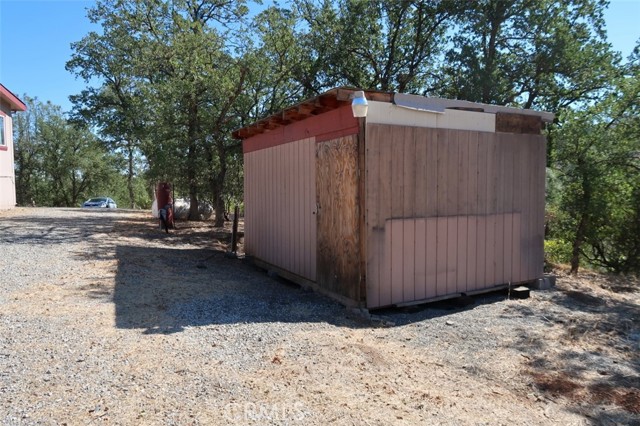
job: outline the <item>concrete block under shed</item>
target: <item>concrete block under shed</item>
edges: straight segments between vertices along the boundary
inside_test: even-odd
[[[523,286],[519,286],[510,290],[510,297],[513,299],[526,299],[530,297],[530,289],[527,287]]]
[[[546,290],[551,288],[555,286],[556,278],[555,276],[551,275],[546,275],[542,278],[540,278],[532,282],[531,287],[532,289],[537,290]]]

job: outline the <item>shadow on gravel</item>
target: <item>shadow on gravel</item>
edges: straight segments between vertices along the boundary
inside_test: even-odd
[[[216,228],[211,221],[186,221],[182,220],[176,221],[176,229],[171,230],[168,234],[160,230],[158,221],[148,216],[128,216],[123,221],[118,221],[115,225],[115,230],[130,238],[138,238],[147,241],[161,241],[164,246],[171,247],[180,247],[186,244],[194,246],[205,247],[212,247],[217,250],[226,251],[229,245],[231,238],[231,222],[226,222],[224,228]],[[239,232],[240,239],[244,236],[244,232]]]
[[[324,296],[279,278],[272,279],[263,271],[240,260],[225,258],[224,251],[208,249],[156,248],[133,246],[116,246],[117,270],[113,299],[116,310],[116,327],[128,329],[142,329],[145,334],[161,333],[165,334],[179,332],[185,328],[221,324],[268,322],[324,322],[339,326],[358,328],[394,325],[400,326],[449,315],[489,303],[496,303],[507,299],[507,293],[500,291],[470,298],[462,304],[456,299],[412,307],[383,309],[372,312],[372,322],[351,313],[340,304]]]
[[[67,215],[50,217],[46,215],[9,217],[3,220],[0,225],[10,224],[11,232],[0,232],[0,243],[15,244],[55,244],[71,244],[86,240],[92,236],[114,232],[113,227],[118,223],[121,214],[123,218],[127,211],[121,210],[95,209],[65,208],[57,208],[53,209]],[[7,228],[7,226],[1,226],[0,229]]]
[[[146,334],[160,333],[164,334],[180,332],[186,327],[196,327],[208,325],[265,322],[325,322],[341,326],[359,326],[356,322],[348,319],[342,306],[317,294],[272,279],[240,260],[232,260],[225,257],[223,252],[207,249],[152,248],[133,246],[116,246],[117,271],[113,299],[116,311],[116,327],[127,329],[141,329]]]
[[[552,399],[563,397],[571,401],[570,410],[585,416],[594,424],[603,425],[626,424],[640,424],[640,331],[640,307],[636,304],[611,298],[603,299],[585,290],[559,289],[552,293],[551,301],[553,308],[535,315],[543,327],[561,327],[561,351],[550,350],[551,346],[558,347],[557,342],[549,343],[540,332],[532,336],[522,331],[515,346],[528,360],[528,373],[539,390]],[[527,307],[513,306],[512,310],[517,311]],[[532,315],[528,312],[520,313],[524,315]]]
[[[2,224],[11,223],[12,233],[0,233],[0,242],[14,244],[63,244],[79,242],[88,238],[92,235],[111,232],[114,220],[113,215],[119,211],[94,209],[55,209],[68,213],[68,217],[28,216],[10,217],[4,220]],[[83,217],[77,216],[80,211]]]
[[[497,290],[492,292],[471,296],[466,296],[459,298],[455,298],[406,307],[400,307],[382,308],[374,310],[371,313],[388,319],[397,326],[401,326],[436,318],[443,317],[461,312],[472,310],[482,305],[502,302],[508,299],[508,294],[507,290]]]

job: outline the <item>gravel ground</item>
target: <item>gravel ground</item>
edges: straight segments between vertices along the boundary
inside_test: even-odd
[[[43,208],[0,211],[0,425],[52,424],[358,424],[528,425],[551,424],[640,424],[640,343],[638,283],[592,275],[560,278],[556,289],[534,292],[528,300],[508,300],[504,293],[476,297],[472,306],[460,307],[450,301],[411,309],[382,310],[368,320],[321,296],[276,279],[242,261],[224,257],[224,232],[203,224],[185,224],[167,236],[146,213]]]

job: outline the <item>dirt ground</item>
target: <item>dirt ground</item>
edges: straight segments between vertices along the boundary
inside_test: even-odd
[[[0,282],[0,424],[323,424],[562,425],[603,424],[640,425],[640,283],[634,278],[614,277],[588,272],[572,278],[560,269],[556,288],[533,292],[529,300],[511,300],[505,292],[476,296],[472,305],[460,306],[454,301],[402,309],[384,309],[366,319],[325,298],[273,277],[239,259],[227,258],[230,224],[224,229],[213,228],[210,223],[182,223],[167,236],[148,213],[131,211],[103,212],[41,208],[0,212],[0,255],[3,259]]]

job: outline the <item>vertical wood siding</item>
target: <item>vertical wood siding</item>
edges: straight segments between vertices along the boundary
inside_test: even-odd
[[[545,143],[544,136],[367,124],[366,154],[367,304],[370,308],[484,289],[509,282],[515,283],[535,279],[542,275],[543,257]]]
[[[244,154],[245,168],[244,188],[245,192],[245,252],[250,255],[312,281],[316,281],[316,218],[314,213],[316,208],[315,138],[308,138],[302,140]]]

